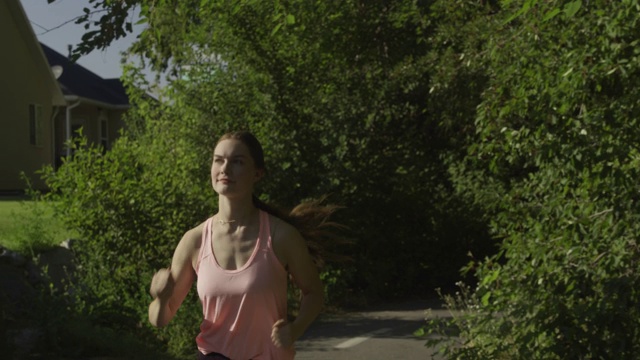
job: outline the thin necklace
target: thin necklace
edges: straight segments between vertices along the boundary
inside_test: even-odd
[[[225,220],[217,219],[217,222],[220,224],[227,224],[234,223],[237,221],[235,220]]]

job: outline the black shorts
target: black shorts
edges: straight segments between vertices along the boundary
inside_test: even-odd
[[[199,360],[231,360],[231,359],[219,353],[214,352],[205,355],[198,351],[197,358]]]

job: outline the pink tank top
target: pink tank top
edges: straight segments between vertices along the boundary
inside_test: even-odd
[[[204,354],[215,352],[222,354],[234,360],[249,360],[294,359],[295,349],[282,349],[275,346],[271,340],[272,327],[276,320],[287,318],[287,273],[273,252],[270,231],[269,216],[266,212],[260,211],[260,230],[253,253],[245,265],[235,270],[226,270],[219,265],[212,250],[211,233],[212,217],[205,222],[202,243],[195,270],[197,275],[197,290],[202,304],[204,319],[200,327],[200,334],[195,338],[199,351]]]

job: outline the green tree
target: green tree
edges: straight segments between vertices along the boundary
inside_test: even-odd
[[[477,66],[466,67],[458,60],[459,71],[446,73],[445,62],[458,55],[443,49],[446,61],[439,57],[441,46],[431,34],[440,21],[448,21],[446,12],[436,20],[431,17],[431,2],[396,1],[386,4],[355,1],[320,3],[297,1],[266,3],[247,1],[230,4],[218,1],[176,2],[169,1],[152,4],[140,3],[141,14],[149,26],[131,52],[141,54],[158,69],[170,68],[172,73],[187,81],[177,80],[172,83],[171,101],[197,112],[199,134],[213,134],[214,126],[250,128],[264,141],[268,157],[273,165],[270,178],[262,190],[276,203],[289,206],[304,198],[328,193],[348,207],[344,214],[348,224],[366,245],[355,254],[360,287],[370,289],[370,295],[405,295],[416,290],[416,279],[426,279],[418,284],[424,291],[458,277],[457,270],[464,262],[463,256],[449,256],[484,247],[482,225],[469,216],[464,202],[453,193],[444,159],[449,152],[459,155],[466,134],[473,131],[471,114],[478,102],[477,90],[484,80]],[[127,8],[107,1],[94,1],[96,7],[106,9],[112,17],[125,16]],[[107,30],[98,38],[87,37],[85,43],[91,47],[109,40]],[[115,20],[100,19],[99,26],[112,27]],[[398,256],[388,257],[391,247]]]
[[[167,70],[172,81],[155,102],[134,89],[145,85],[134,68],[128,76],[134,109],[129,115],[128,128],[109,153],[79,146],[76,155],[55,172],[45,173],[65,219],[85,237],[80,251],[88,294],[99,302],[89,310],[99,318],[113,309],[125,315],[117,324],[128,330],[146,323],[147,288],[152,271],[166,264],[181,234],[211,213],[215,207],[208,177],[210,154],[217,136],[230,129],[251,129],[264,144],[269,174],[260,191],[261,198],[288,208],[304,199],[331,194],[330,200],[345,205],[340,221],[351,227],[357,246],[338,250],[354,258],[353,264],[328,264],[324,276],[330,286],[330,299],[353,302],[353,293],[375,299],[428,293],[434,287],[454,283],[469,251],[479,257],[490,250],[483,204],[470,203],[490,192],[479,187],[469,194],[464,187],[467,168],[460,165],[475,134],[474,116],[490,77],[479,49],[489,37],[490,22],[472,21],[458,33],[453,25],[476,19],[477,11],[488,14],[495,10],[476,1],[459,2],[458,9],[442,1],[394,1],[390,2],[346,1],[314,2],[202,1],[118,2],[94,0],[95,11],[103,10],[109,15],[96,21],[100,32],[88,34],[78,52],[100,47],[127,32],[126,14],[137,5],[148,26],[130,52],[140,56],[157,71]],[[196,315],[155,334],[176,354],[189,352]],[[92,29],[92,18],[82,18]]]
[[[480,52],[471,61],[487,64],[486,73],[489,78],[476,114],[477,135],[456,175],[461,190],[471,190],[479,200],[492,199],[468,184],[476,181],[500,192],[485,208],[491,218],[491,231],[503,241],[499,254],[475,264],[480,284],[462,300],[463,312],[453,322],[461,332],[461,343],[450,344],[443,349],[451,358],[468,359],[635,359],[640,349],[639,315],[637,305],[639,301],[638,194],[638,85],[640,64],[638,56],[638,1],[607,2],[603,1],[503,1],[493,14],[476,13],[478,20],[490,24],[490,30]]]

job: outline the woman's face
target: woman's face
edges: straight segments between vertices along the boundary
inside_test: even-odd
[[[245,194],[252,194],[254,185],[263,176],[263,170],[257,168],[248,148],[243,142],[233,139],[227,139],[219,142],[214,150],[211,172],[212,184],[214,189],[218,194],[228,196],[233,196]]]

